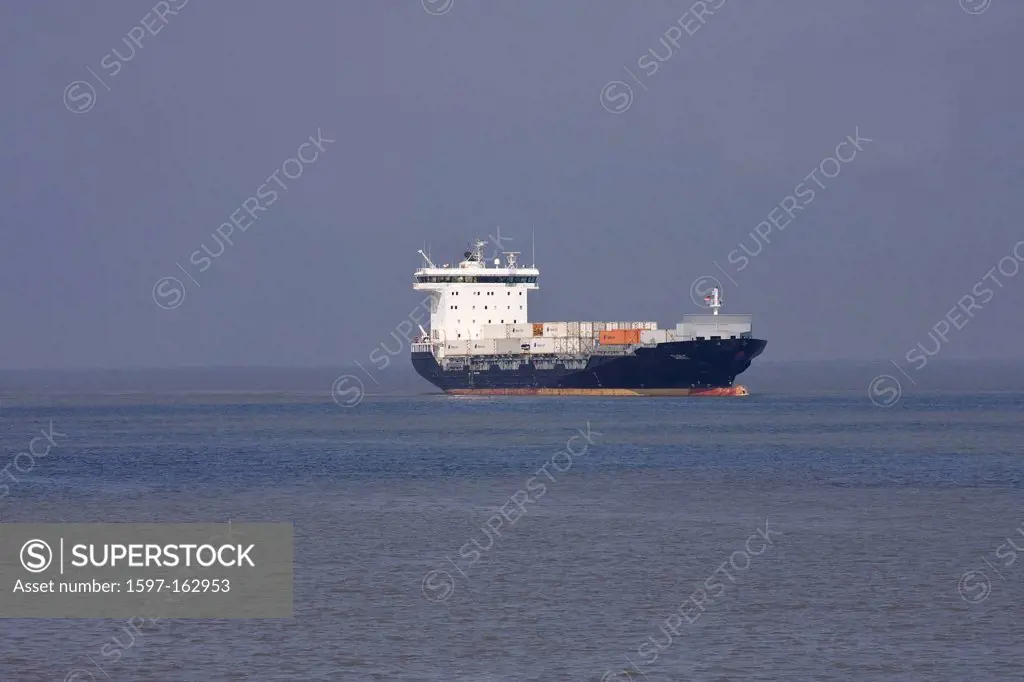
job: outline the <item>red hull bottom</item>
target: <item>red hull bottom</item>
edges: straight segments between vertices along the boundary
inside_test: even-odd
[[[450,395],[507,396],[629,396],[652,397],[671,397],[688,396],[727,397],[750,396],[749,391],[742,386],[719,388],[641,389],[568,389],[534,388],[484,389],[450,389],[445,392]]]

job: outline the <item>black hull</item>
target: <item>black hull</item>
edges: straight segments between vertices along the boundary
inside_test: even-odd
[[[430,352],[412,352],[412,363],[418,373],[437,387],[447,392],[456,392],[551,389],[592,390],[645,390],[722,389],[732,387],[736,376],[745,371],[766,346],[766,340],[742,338],[736,339],[680,341],[639,348],[627,355],[598,354],[574,358],[524,354],[515,356],[470,356],[458,366],[445,370]]]

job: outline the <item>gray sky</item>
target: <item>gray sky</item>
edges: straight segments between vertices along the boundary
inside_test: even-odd
[[[770,341],[764,359],[901,358],[1024,237],[1024,138],[1020,68],[1024,61],[1024,3],[1008,0],[959,0],[727,1],[700,24],[688,10],[692,2],[587,0],[386,0],[171,0],[158,2],[6,2],[0,10],[0,43],[9,95],[3,114],[9,149],[2,159],[3,214],[0,255],[3,368],[213,365],[350,365],[365,358],[423,298],[410,287],[418,249],[428,240],[437,260],[453,260],[470,238],[500,231],[529,260],[531,230],[535,230],[541,289],[530,298],[533,320],[655,319],[667,325],[697,310],[689,293],[695,277],[715,276],[725,284],[725,312],[752,312],[756,334]],[[1024,272],[1001,280],[987,303],[947,336],[949,357],[1017,357],[1021,337]],[[743,244],[757,252],[750,232],[856,130],[870,141],[830,179],[817,172],[816,196],[740,270],[728,257]],[[225,251],[202,272],[189,258],[204,245],[218,253],[211,234],[276,172],[288,188],[250,224],[245,212]],[[319,129],[328,142],[293,181],[279,170]],[[182,280],[186,296],[175,309],[158,307],[153,285],[164,276]],[[652,74],[650,48],[664,58]]]

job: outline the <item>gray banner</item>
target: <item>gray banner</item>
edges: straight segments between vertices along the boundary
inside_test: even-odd
[[[291,524],[0,524],[0,618],[289,618],[293,616],[293,540]]]

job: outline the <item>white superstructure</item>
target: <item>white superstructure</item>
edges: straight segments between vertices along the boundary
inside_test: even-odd
[[[438,268],[421,250],[425,263],[414,275],[414,289],[429,292],[432,297],[429,338],[420,342],[443,347],[448,344],[465,345],[467,341],[484,339],[484,327],[488,325],[522,325],[528,322],[528,292],[537,289],[538,269],[518,265],[518,252],[504,252],[505,262],[496,257],[491,264],[487,263],[483,251],[487,243],[478,240],[455,267],[447,265]]]
[[[431,298],[429,329],[420,328],[423,335],[412,344],[412,353],[432,353],[437,360],[494,356],[504,359],[516,367],[531,357],[545,356],[584,362],[592,354],[625,355],[642,346],[652,347],[670,342],[751,338],[750,315],[721,315],[722,300],[718,288],[714,289],[705,299],[713,314],[688,315],[673,329],[660,329],[655,321],[579,321],[529,322],[528,293],[538,288],[539,269],[518,265],[519,252],[501,252],[504,259],[494,258],[489,263],[483,252],[487,242],[477,240],[457,266],[445,265],[439,267],[421,250],[425,264],[414,273],[414,290],[429,292]]]

